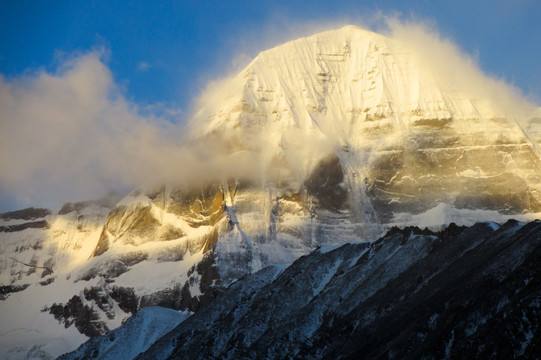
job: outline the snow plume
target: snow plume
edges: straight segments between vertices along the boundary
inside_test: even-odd
[[[535,107],[522,94],[520,90],[500,79],[493,78],[482,71],[473,57],[461,51],[453,41],[442,37],[438,32],[434,25],[427,21],[403,21],[396,17],[384,19],[389,29],[387,36],[398,41],[402,47],[414,53],[421,67],[429,70],[439,86],[444,90],[450,92],[461,92],[478,102],[489,105],[496,113],[512,118],[524,120],[531,115]]]
[[[314,127],[310,128],[287,124],[286,122],[293,123],[299,119],[289,117],[294,115],[288,113],[282,122],[273,121],[270,113],[247,87],[245,73],[251,70],[245,70],[235,76],[211,82],[194,102],[193,106],[195,110],[191,117],[187,132],[193,141],[205,146],[212,154],[229,153],[228,158],[243,158],[242,164],[235,161],[220,161],[212,168],[221,167],[220,173],[229,173],[223,167],[234,169],[233,176],[244,180],[280,182],[286,179],[298,185],[304,180],[320,159],[331,153],[342,144],[339,137],[330,129],[322,131]],[[283,98],[284,104],[290,100]]]

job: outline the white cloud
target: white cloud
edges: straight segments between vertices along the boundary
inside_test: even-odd
[[[465,93],[471,98],[481,102],[486,102],[499,113],[518,120],[527,118],[531,113],[534,107],[523,95],[520,90],[507,83],[503,80],[488,76],[477,65],[478,52],[472,56],[462,52],[452,40],[441,37],[433,24],[417,20],[413,22],[405,22],[395,17],[385,19],[389,29],[389,37],[397,40],[406,48],[416,54],[421,64],[429,70],[440,86]]]
[[[0,79],[0,169],[0,186],[3,194],[9,193],[20,205],[58,205],[55,201],[70,199],[74,200],[100,195],[111,187],[120,188],[138,185],[142,181],[151,180],[152,174],[161,174],[160,167],[165,166],[162,154],[173,153],[179,148],[181,133],[178,127],[156,117],[139,115],[137,107],[125,100],[115,85],[110,71],[100,58],[100,52],[92,52],[67,60],[61,65],[57,74],[52,74],[42,71],[13,80]]]
[[[150,69],[151,67],[147,62],[143,61],[142,61],[138,63],[137,67],[137,71],[144,72]]]
[[[242,176],[255,164],[241,154],[226,154],[214,145],[199,142],[184,144],[185,130],[180,126],[152,114],[157,113],[177,118],[181,112],[175,108],[165,109],[159,103],[156,109],[149,107],[139,108],[125,99],[115,84],[110,71],[100,58],[101,52],[95,51],[68,60],[60,65],[58,73],[52,74],[42,71],[12,80],[0,77],[0,202],[19,206],[38,206],[59,207],[62,202],[96,198],[111,190],[129,190],[142,185],[164,182],[181,183],[187,186],[206,180],[223,179],[234,174]]]

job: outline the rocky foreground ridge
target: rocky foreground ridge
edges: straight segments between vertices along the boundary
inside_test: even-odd
[[[329,248],[321,248],[299,259],[287,268],[269,267],[245,277],[234,283],[216,300],[178,325],[136,358],[141,359],[248,359],[261,358],[278,359],[301,358],[440,359],[451,358],[504,359],[514,358],[537,359],[541,351],[541,281],[541,222],[524,223],[509,221],[504,224],[480,223],[470,227],[452,225],[438,232],[411,227],[402,229],[394,228],[376,242],[351,244]],[[73,353],[65,355],[61,359],[107,358],[105,350],[114,348],[117,354],[122,354],[122,345],[107,336],[91,340]],[[144,326],[133,332],[144,332]]]

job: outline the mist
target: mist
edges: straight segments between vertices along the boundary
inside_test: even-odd
[[[165,118],[161,115],[155,115],[127,99],[104,60],[104,50],[95,50],[64,59],[53,73],[40,69],[12,79],[0,78],[0,211],[31,206],[59,207],[63,202],[97,198],[111,190],[128,191],[141,185],[168,182],[188,186],[231,177],[259,179],[276,150],[266,145],[265,133],[255,137],[252,143],[235,148],[219,134],[201,139],[201,126],[215,113],[222,110],[222,104],[242,90],[242,85],[235,80],[235,75],[262,44],[271,46],[285,41],[286,34],[290,40],[319,31],[344,25],[340,20],[324,24],[312,22],[289,27],[281,32],[276,31],[277,26],[268,26],[264,39],[252,39],[257,45],[242,44],[231,63],[230,72],[222,78],[210,81],[182,118]],[[432,26],[418,22],[406,23],[393,18],[385,18],[384,25],[378,24],[382,31],[416,53],[422,63],[432,70],[436,80],[454,89],[459,89],[507,116],[524,122],[536,107],[527,101],[517,89],[498,79],[484,75],[473,58],[463,53],[452,41],[442,38]],[[332,136],[304,139],[287,157],[292,164],[316,151],[329,152],[341,142]],[[309,169],[299,169],[293,176],[301,179]]]
[[[484,73],[473,56],[465,53],[450,39],[443,38],[438,32],[434,25],[426,21],[411,21],[405,22],[395,18],[384,18],[389,30],[384,34],[401,43],[404,47],[415,53],[422,67],[428,68],[440,86],[450,91],[459,91],[464,93],[479,102],[484,102],[496,112],[507,117],[514,117],[518,119],[526,119],[535,108],[519,90],[502,79],[492,77]]]
[[[183,127],[169,120],[150,115],[141,115],[143,109],[127,100],[114,82],[111,72],[103,61],[103,51],[94,51],[84,54],[77,54],[62,62],[54,75],[42,70],[11,80],[0,78],[0,110],[2,120],[0,126],[0,186],[2,197],[2,210],[9,210],[8,206],[13,203],[19,207],[32,206],[59,207],[63,202],[95,198],[111,190],[126,191],[143,184],[168,181],[192,182],[204,172],[211,178],[210,170],[220,171],[223,160],[217,155],[214,162],[209,159],[204,147],[198,145],[186,146]]]

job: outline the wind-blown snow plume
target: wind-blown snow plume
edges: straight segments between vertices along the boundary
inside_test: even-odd
[[[518,89],[500,79],[493,78],[482,71],[471,56],[462,52],[452,40],[443,38],[433,26],[425,22],[403,22],[395,18],[387,18],[387,23],[389,27],[389,37],[399,41],[405,48],[414,53],[421,66],[429,69],[439,85],[452,91],[460,91],[469,95],[480,102],[487,102],[500,113],[520,119],[525,119],[530,116],[535,106],[527,101]]]

